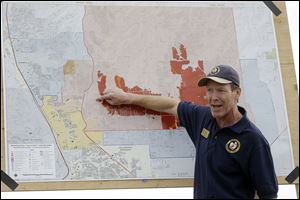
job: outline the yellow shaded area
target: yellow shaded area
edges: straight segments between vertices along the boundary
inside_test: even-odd
[[[85,134],[84,130],[86,126],[84,120],[80,111],[76,110],[71,111],[68,103],[60,104],[55,104],[56,97],[52,96],[44,96],[42,110],[48,121],[53,131],[56,135],[60,148],[64,150],[68,150],[86,148],[90,146],[93,142]],[[89,133],[91,134],[90,138],[98,142],[103,142],[103,133],[97,131]],[[70,103],[73,101],[69,101]]]
[[[88,131],[87,130],[86,135],[96,143],[99,144],[103,144],[103,140],[104,136],[102,131]]]

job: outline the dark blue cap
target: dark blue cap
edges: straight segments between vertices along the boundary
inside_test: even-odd
[[[198,83],[198,85],[199,87],[208,85],[207,84],[208,80],[212,80],[218,83],[223,84],[227,84],[232,83],[240,87],[239,76],[235,69],[232,67],[228,65],[219,65],[214,67],[213,67],[207,77],[201,79]]]

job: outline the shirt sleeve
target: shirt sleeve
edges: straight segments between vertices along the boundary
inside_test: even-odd
[[[260,198],[265,199],[275,198],[277,197],[278,189],[278,185],[277,178],[275,172],[273,161],[269,145],[268,144],[264,144],[253,151],[251,156],[250,163],[250,172],[251,178],[255,186],[257,193]]]
[[[180,126],[185,127],[190,137],[194,144],[195,144],[198,139],[199,135],[199,130],[203,124],[205,117],[208,111],[209,111],[207,107],[198,105],[188,102],[180,102],[177,109],[178,117],[179,118]]]

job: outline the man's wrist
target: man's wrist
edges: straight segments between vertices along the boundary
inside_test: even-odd
[[[127,101],[126,104],[135,104],[136,98],[137,95],[135,94],[130,93],[126,93],[127,97]]]

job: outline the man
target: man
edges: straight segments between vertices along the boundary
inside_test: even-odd
[[[269,145],[267,141],[260,131],[247,117],[245,109],[237,105],[241,92],[239,77],[238,73],[231,67],[226,65],[220,65],[213,68],[206,78],[201,79],[198,84],[201,87],[206,85],[207,93],[208,106],[203,106],[185,102],[179,102],[169,97],[139,95],[126,93],[122,91],[113,90],[105,92],[98,100],[105,100],[112,105],[129,104],[133,104],[157,111],[162,112],[170,113],[178,117],[181,126],[185,127],[196,148],[196,157],[194,183],[194,198],[254,198],[255,191],[260,198],[277,198],[278,185]]]

